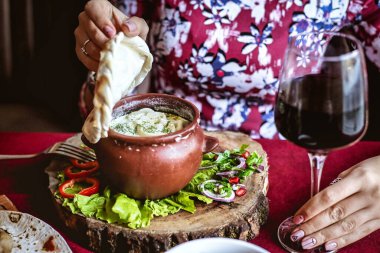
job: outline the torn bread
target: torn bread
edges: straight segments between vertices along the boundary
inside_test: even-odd
[[[153,61],[153,57],[150,52],[148,47],[144,40],[138,36],[134,37],[127,37],[120,31],[114,38],[107,42],[105,47],[101,52],[99,67],[97,74],[95,92],[93,102],[94,107],[88,116],[83,126],[82,131],[86,138],[92,143],[97,143],[100,139],[108,136],[109,125],[112,118],[112,110],[114,106],[123,96],[127,95],[138,85],[142,82],[150,70]]]

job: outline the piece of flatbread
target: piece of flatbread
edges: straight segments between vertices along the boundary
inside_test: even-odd
[[[94,108],[88,116],[82,128],[82,132],[91,143],[97,143],[100,139],[108,136],[109,125],[112,118],[112,110],[114,106],[123,96],[127,95],[138,85],[142,82],[150,70],[152,65],[153,59],[148,47],[144,40],[138,36],[134,37],[127,37],[120,31],[114,38],[107,42],[105,48],[101,51],[100,60],[96,81],[95,93],[93,101]]]
[[[14,246],[15,246],[12,238],[11,235],[2,229],[0,227],[0,253],[11,253]]]

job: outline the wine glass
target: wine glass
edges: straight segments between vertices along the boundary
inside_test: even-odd
[[[284,64],[280,76],[279,90],[276,98],[275,115],[275,122],[278,130],[286,139],[307,150],[311,166],[311,197],[319,192],[322,170],[327,154],[331,151],[351,145],[360,140],[367,128],[367,76],[363,50],[358,40],[350,35],[334,32],[323,31],[306,33],[290,37],[286,51]],[[283,247],[292,252],[303,252],[300,242],[292,242],[289,236],[296,226],[290,217],[281,223],[278,230],[278,237]],[[323,246],[310,252],[324,252]]]

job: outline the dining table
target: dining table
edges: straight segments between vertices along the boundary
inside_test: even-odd
[[[260,232],[251,242],[271,252],[286,252],[277,241],[277,229],[282,220],[295,213],[310,197],[310,166],[306,150],[284,140],[257,139],[256,141],[262,145],[268,156],[269,168],[269,189],[267,193],[269,204],[269,213],[266,223],[260,228]],[[43,172],[50,162],[51,156],[43,155],[29,159],[0,160],[0,194],[5,194],[13,203],[19,211],[31,214],[48,223],[60,233],[67,242],[72,251],[76,253],[85,253],[92,252],[85,243],[74,237],[59,218],[54,208],[48,187],[48,176]],[[380,154],[380,142],[370,141],[361,141],[351,146],[331,152],[326,160],[321,182],[321,189],[326,187],[343,171],[363,160]],[[57,142],[62,141],[74,135],[76,133],[38,132],[0,132],[0,154],[24,154],[40,152]],[[344,253],[353,252],[380,252],[380,229],[358,241],[338,251]]]

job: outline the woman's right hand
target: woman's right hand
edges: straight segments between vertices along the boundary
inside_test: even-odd
[[[76,46],[75,48],[77,56],[82,63],[91,71],[97,71],[100,57],[100,52],[107,41],[115,36],[118,32],[122,31],[126,35],[130,37],[139,36],[145,40],[149,30],[149,28],[145,20],[137,17],[128,17],[106,0],[90,0],[85,6],[84,11],[79,14],[79,24],[74,33],[76,41]],[[82,47],[85,51],[83,52]]]

